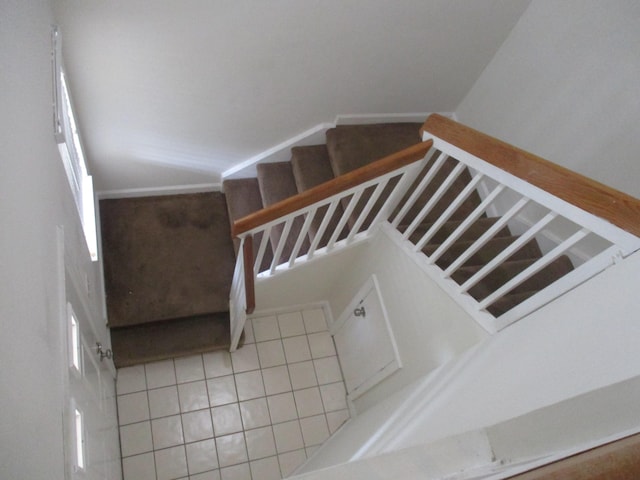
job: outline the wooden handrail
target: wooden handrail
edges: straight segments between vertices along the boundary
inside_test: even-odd
[[[566,201],[635,235],[640,237],[640,200],[610,187],[487,135],[438,114],[433,114],[428,117],[421,130],[437,137],[501,169]]]
[[[352,171],[317,186],[299,194],[276,203],[235,221],[232,230],[233,236],[238,236],[260,226],[335,195],[368,181],[412,163],[423,158],[434,143],[430,140],[417,144]]]

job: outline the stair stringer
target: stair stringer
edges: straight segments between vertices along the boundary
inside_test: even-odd
[[[306,146],[325,143],[326,131],[339,125],[411,122],[423,122],[432,112],[414,113],[350,114],[339,114],[331,121],[319,123],[304,131],[231,167],[222,173],[222,180],[255,177],[256,173],[256,166],[261,163],[268,163],[289,161],[291,154],[291,147]],[[455,114],[451,112],[439,112],[443,116],[455,119]]]

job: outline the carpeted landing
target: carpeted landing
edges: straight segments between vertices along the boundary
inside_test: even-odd
[[[228,348],[230,341],[228,307],[229,294],[234,266],[234,251],[231,238],[225,198],[221,192],[102,200],[100,206],[102,243],[107,310],[115,364],[119,367],[176,356],[224,348]]]

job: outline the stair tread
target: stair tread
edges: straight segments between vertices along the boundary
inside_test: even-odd
[[[421,141],[419,132],[422,124],[418,123],[383,123],[381,124],[355,125],[340,125],[327,131],[326,136],[328,150],[334,175],[338,176],[347,173],[393,153],[400,151]]]
[[[381,123],[379,124],[351,125],[340,125],[327,131],[326,140],[332,169],[335,176],[342,175],[396,152],[421,142],[419,131],[421,123]],[[363,223],[361,230],[367,228],[388,197],[392,189],[397,184],[397,179],[393,179],[384,190],[371,212]],[[353,227],[374,189],[370,188],[365,191],[349,219],[348,226]],[[348,205],[348,199],[343,199],[342,206],[345,210]]]
[[[274,163],[266,163],[257,165],[257,180],[259,185],[262,202],[265,207],[276,203],[297,194],[298,192],[290,162],[276,162]]]

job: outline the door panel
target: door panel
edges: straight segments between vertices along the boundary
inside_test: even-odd
[[[103,337],[108,334],[106,327],[98,331],[95,326],[101,323],[99,314],[92,308],[87,286],[81,288],[86,282],[65,252],[63,234],[59,232],[59,242],[61,295],[61,319],[64,344],[62,361],[64,390],[63,407],[65,462],[65,479],[70,480],[117,480],[122,478],[115,395],[115,370],[108,359],[101,359],[96,347],[97,342],[108,343],[96,332],[100,331]]]
[[[335,343],[346,384],[347,392],[351,399],[355,398],[398,369],[401,365],[394,338],[385,311],[375,277],[372,277],[356,296],[337,322],[337,328],[334,334]]]

